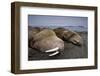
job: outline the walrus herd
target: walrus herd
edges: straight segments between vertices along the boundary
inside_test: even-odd
[[[50,56],[54,56],[60,53],[64,50],[64,41],[69,42],[78,46],[81,46],[82,44],[82,40],[81,36],[77,33],[73,31],[72,31],[62,28],[51,29],[45,28],[34,27],[33,29],[32,27],[32,30],[28,32],[28,43],[30,48],[35,49],[41,52],[47,53],[49,57]]]

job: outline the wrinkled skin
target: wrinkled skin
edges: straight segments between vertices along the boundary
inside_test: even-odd
[[[69,39],[69,42],[71,42],[76,45],[81,46],[83,43],[82,39],[77,33],[73,32],[73,36]]]
[[[54,31],[58,37],[64,40],[72,43],[76,45],[81,46],[83,42],[82,43],[82,39],[78,33],[72,31],[62,28],[58,28],[54,29]]]
[[[64,47],[64,41],[57,37],[54,31],[49,29],[45,29],[41,31],[34,36],[30,43],[30,47],[34,49],[34,48],[41,51],[41,52],[45,52],[45,54],[47,50],[53,49],[58,47],[60,49],[52,52],[54,53],[55,52],[59,52],[63,51]],[[50,56],[54,55],[52,54],[50,55],[48,56]]]

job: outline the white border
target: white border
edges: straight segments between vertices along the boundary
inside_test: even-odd
[[[48,8],[32,7],[21,7],[20,10],[20,32],[21,30],[20,35],[20,68],[21,70],[34,69],[52,68],[68,67],[83,66],[94,65],[94,11],[83,10],[69,9],[59,9],[59,10],[54,8],[50,9],[52,8]],[[88,17],[88,58],[84,59],[86,58],[82,59],[70,59],[54,60],[49,60],[33,61],[28,61],[28,14],[46,15],[50,15],[63,16],[73,16]]]

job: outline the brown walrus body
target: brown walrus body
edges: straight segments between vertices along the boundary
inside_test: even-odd
[[[33,27],[35,28],[31,28],[33,29],[29,31],[28,34],[28,39],[30,39],[34,37],[35,35],[41,31],[41,28],[37,27]]]
[[[36,27],[32,28],[32,29],[28,31],[28,46],[31,47],[30,44],[36,34],[40,32],[42,30],[38,27]]]
[[[31,47],[41,51],[44,52],[50,52],[48,51],[53,52],[55,51],[56,53],[62,51],[64,48],[64,41],[57,37],[54,31],[49,29],[45,29],[41,31],[34,36],[33,41],[32,40],[30,44],[31,46]]]
[[[82,39],[79,34],[73,31],[68,30],[68,29],[61,28],[58,28],[54,29],[54,31],[58,37],[64,40],[72,43],[76,45],[82,45],[83,41],[82,43]]]

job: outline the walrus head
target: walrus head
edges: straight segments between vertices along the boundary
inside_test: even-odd
[[[77,33],[64,28],[57,28],[55,29],[54,30],[54,31],[58,37],[73,44],[80,46],[82,45],[82,40],[81,36]]]
[[[64,41],[57,37],[54,31],[49,29],[45,29],[35,35],[34,37],[30,42],[30,44],[31,48],[36,49],[42,52],[46,53],[50,56],[54,56],[58,54],[62,51],[63,51],[64,47]]]
[[[68,31],[66,32],[65,30],[64,34],[64,38],[65,40],[74,44],[80,46],[83,44],[81,36],[77,33],[72,31]]]

